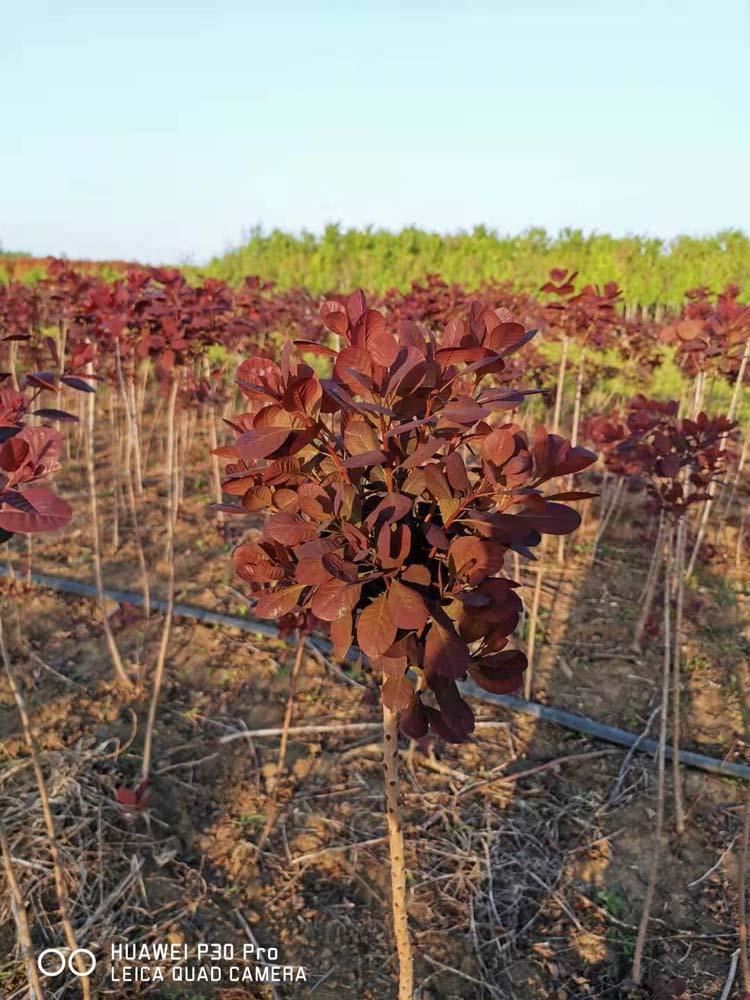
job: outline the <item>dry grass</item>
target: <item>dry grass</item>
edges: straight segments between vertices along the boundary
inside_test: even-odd
[[[125,817],[114,803],[111,773],[115,748],[109,740],[98,745],[40,754],[57,834],[59,856],[70,897],[70,916],[78,938],[101,959],[109,954],[110,943],[163,940],[174,926],[200,906],[206,895],[206,887],[196,871],[178,863],[178,845],[167,838],[157,840],[147,826]],[[39,794],[29,757],[8,761],[0,770],[0,818],[8,841],[11,861],[29,916],[36,951],[61,945],[53,872]],[[17,949],[12,945],[14,921],[9,893],[0,897],[0,939],[8,944],[0,971],[4,1000],[20,1000],[28,989]],[[73,994],[75,979],[67,974],[46,983],[48,996],[61,1000]],[[148,890],[144,877],[148,873]]]

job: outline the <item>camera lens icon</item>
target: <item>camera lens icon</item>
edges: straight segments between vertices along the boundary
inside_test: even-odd
[[[47,948],[40,953],[37,959],[37,967],[42,974],[51,978],[59,976],[66,970],[77,977],[89,976],[97,966],[97,959],[91,950],[84,948],[77,948],[67,953],[67,949]],[[82,970],[79,970],[77,960],[79,956],[83,959]]]

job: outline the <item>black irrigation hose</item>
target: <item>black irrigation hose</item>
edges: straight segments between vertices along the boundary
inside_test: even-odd
[[[176,616],[190,618],[214,625],[225,627],[233,627],[267,637],[278,637],[278,628],[250,618],[246,619],[210,611],[192,605],[174,604],[174,612]],[[30,579],[34,584],[58,591],[82,597],[98,599],[96,586],[81,581],[36,573],[32,573]],[[120,604],[129,604],[143,607],[144,601],[142,594],[118,590],[104,589],[104,597]],[[167,602],[152,597],[150,603],[153,610],[163,611],[167,610]],[[12,575],[7,568],[0,567],[0,576],[9,577]],[[24,573],[15,575],[22,582],[29,578]]]
[[[509,695],[492,694],[481,689],[470,681],[458,684],[463,694],[483,702],[500,706],[508,710],[529,715],[542,721],[554,724],[600,740],[644,753],[655,754],[658,747],[657,741],[557,708]],[[192,605],[175,604],[174,615],[224,627],[231,627],[266,637],[278,637],[278,630],[275,626],[249,618],[245,618],[209,611]],[[750,766],[724,761],[691,751],[680,749],[680,764],[721,776],[750,780]],[[65,593],[88,598],[97,598],[95,586],[80,581],[32,572],[31,580],[34,584]],[[142,606],[144,598],[136,593],[107,589],[104,596],[116,602]],[[153,598],[150,603],[153,609],[162,611],[166,609],[166,602]],[[316,638],[315,645],[330,651],[330,644]],[[0,567],[0,576],[11,577],[10,569]],[[672,748],[665,747],[667,759],[672,759]]]
[[[529,715],[546,722],[552,723],[610,743],[629,748],[635,747],[637,752],[656,754],[658,747],[657,740],[642,738],[626,730],[604,724],[588,718],[557,708],[509,695],[497,695],[484,691],[471,682],[459,684],[463,694],[491,704],[496,704],[513,711]],[[722,776],[750,780],[750,766],[724,761],[691,751],[679,749],[680,764]],[[668,744],[665,749],[667,759],[672,759],[674,753]]]

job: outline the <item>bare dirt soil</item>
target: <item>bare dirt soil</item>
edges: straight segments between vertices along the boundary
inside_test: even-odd
[[[278,739],[241,733],[282,726],[294,656],[293,644],[176,618],[156,737],[154,776],[146,811],[130,816],[115,803],[116,788],[138,784],[148,687],[129,694],[114,686],[97,604],[24,584],[26,549],[14,539],[10,553],[17,581],[2,583],[6,640],[26,700],[52,803],[79,941],[99,955],[94,997],[258,997],[379,1000],[394,996],[396,971],[391,932],[376,680],[365,670],[332,664],[319,654],[305,655],[294,701],[293,725],[314,727],[371,722],[373,729],[291,736],[284,772],[277,773]],[[721,997],[736,946],[736,865],[743,787],[736,781],[683,771],[689,829],[681,839],[673,835],[670,775],[667,826],[648,945],[645,984],[638,990],[627,982],[654,844],[655,767],[652,760],[495,707],[477,705],[481,725],[469,743],[402,746],[411,917],[420,1000]],[[558,566],[551,546],[536,693],[539,700],[630,729],[656,734],[662,651],[656,611],[642,653],[631,652],[631,637],[651,549],[639,498],[630,499],[591,562],[594,514]],[[750,574],[735,566],[733,529],[714,540],[717,552],[688,589],[682,745],[722,758],[747,761],[748,652],[750,648]],[[55,898],[38,795],[16,708],[5,683],[0,688],[0,817],[32,920],[36,948],[55,938]],[[110,981],[107,958],[112,941],[198,945],[207,941],[279,948],[280,962],[303,967],[308,981],[289,986]],[[234,614],[246,612],[229,567],[230,540],[220,534],[208,509],[205,478],[188,476],[177,541],[178,600]],[[90,581],[92,571],[85,510],[79,509],[72,531],[33,543],[32,568]],[[135,673],[149,674],[162,620],[113,603],[108,609],[124,658]],[[8,1000],[28,995],[8,901],[0,909],[0,995]],[[103,526],[108,585],[138,591],[136,560],[125,522],[117,552],[110,551],[111,517]],[[163,497],[154,476],[144,508],[149,567],[163,573]],[[78,981],[69,976],[47,982],[49,996],[79,997]],[[68,496],[77,492],[74,463],[66,481]]]

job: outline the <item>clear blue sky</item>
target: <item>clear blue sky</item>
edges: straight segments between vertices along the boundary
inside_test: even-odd
[[[454,0],[447,2],[236,0],[0,0],[0,242],[4,248],[77,256],[202,261],[232,245],[252,226],[321,230],[327,221],[394,228],[413,223],[446,232],[482,223],[512,233],[533,225],[667,236],[750,227],[750,17],[744,0]]]

